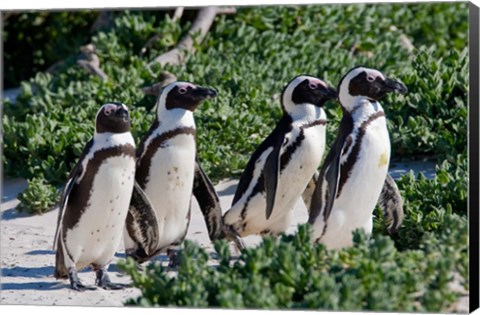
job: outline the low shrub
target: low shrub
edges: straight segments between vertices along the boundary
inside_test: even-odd
[[[338,251],[327,251],[323,245],[311,245],[309,225],[300,226],[297,235],[284,235],[279,239],[267,238],[257,247],[244,249],[237,260],[232,260],[227,242],[218,240],[215,244],[218,265],[212,266],[208,264],[209,255],[204,249],[189,241],[185,242],[180,266],[175,276],[170,275],[160,263],[151,263],[140,272],[132,259],[121,262],[120,267],[133,279],[133,285],[141,290],[141,297],[127,300],[126,305],[278,309],[312,309],[349,311],[370,310],[413,312],[440,312],[450,306],[461,294],[451,289],[450,284],[455,274],[463,271],[467,249],[467,221],[453,213],[445,217],[446,229],[435,235],[429,234],[419,250],[398,251],[389,236],[375,234],[370,239],[360,231],[353,232],[354,247]]]
[[[19,206],[17,206],[17,210],[28,213],[33,214],[40,214],[45,212],[53,207],[59,200],[59,193],[55,187],[48,185],[46,181],[42,178],[35,177],[35,178],[28,180],[28,188],[17,196],[20,202]]]

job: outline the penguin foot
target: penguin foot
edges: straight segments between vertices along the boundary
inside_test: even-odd
[[[99,284],[98,286],[105,290],[121,290],[123,289],[132,287],[132,285],[131,284],[127,284],[117,283],[108,282],[108,283]]]
[[[236,248],[239,253],[246,247],[242,239],[238,233],[230,226],[225,225],[221,228],[226,238],[230,241],[234,242]]]
[[[126,252],[127,259],[129,257],[130,257],[135,260],[138,264],[141,264],[148,260],[150,257],[151,256],[147,255],[143,249],[144,248],[140,248],[136,250],[131,252]]]
[[[167,249],[167,255],[169,258],[169,262],[168,267],[171,268],[175,268],[179,266],[181,261],[181,254],[179,254],[179,250],[173,249]]]
[[[96,287],[92,286],[87,286],[81,283],[81,282],[78,277],[77,273],[75,270],[71,270],[69,273],[70,285],[73,290],[81,292],[88,290],[96,290]]]
[[[104,269],[100,269],[96,271],[96,285],[106,290],[118,290],[126,288],[132,286],[128,284],[112,283],[110,279],[106,270]]]
[[[239,253],[246,247],[241,237],[237,235],[236,235],[233,240],[234,243]]]
[[[81,292],[88,290],[96,290],[97,288],[93,286],[87,286],[82,284],[81,282],[77,282],[73,283],[71,281],[71,289]]]

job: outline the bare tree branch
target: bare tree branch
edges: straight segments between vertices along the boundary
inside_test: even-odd
[[[410,40],[405,34],[401,34],[400,36],[400,40],[402,47],[403,47],[410,53],[412,53],[413,52],[415,48],[411,41]]]
[[[172,21],[175,21],[173,22],[180,20],[182,16],[184,11],[184,7],[177,7],[174,12],[174,13],[172,17]]]
[[[113,13],[110,11],[101,11],[92,25],[90,29],[91,33],[95,32],[100,29],[109,27],[112,23],[113,17]],[[46,72],[52,74],[56,72],[61,67],[66,63],[66,59],[61,60],[57,61],[48,68],[47,68]],[[90,66],[83,61],[77,61],[82,67],[89,68]],[[90,45],[94,47],[91,43],[81,47],[80,50],[85,54],[82,50],[82,47],[86,47]],[[103,73],[100,68],[100,71],[92,70],[94,72]],[[94,55],[96,56],[92,58],[98,58],[98,56]],[[87,69],[87,71],[91,71]]]
[[[56,72],[59,68],[65,64],[65,60],[59,60],[53,64],[48,68],[47,68],[46,72],[52,74]]]
[[[159,78],[159,82],[147,87],[142,88],[142,90],[145,95],[149,95],[158,96],[163,87],[172,82],[176,81],[177,77],[173,74],[169,72],[165,71],[160,74]]]
[[[158,33],[153,36],[147,40],[147,41],[140,51],[142,55],[146,53],[148,48],[149,49],[152,45],[152,44],[158,40],[162,37],[162,33]],[[172,16],[172,21],[175,22],[179,21],[183,15],[184,9],[184,7],[177,7],[174,12]]]
[[[86,60],[81,59],[76,61],[78,64],[87,70],[90,74],[95,75],[99,77],[103,80],[107,80],[107,76],[104,71],[100,68],[100,61],[98,57],[95,53],[95,46],[92,44],[88,44],[84,46],[79,47],[81,48],[80,49],[83,54],[86,58]]]
[[[235,7],[222,7],[217,9],[217,15],[225,15],[236,14],[237,11]]]
[[[140,52],[142,55],[146,53],[148,48],[149,49],[152,45],[152,44],[158,40],[162,37],[162,34],[160,33],[155,34],[155,35],[148,39],[144,46],[141,48]]]
[[[214,6],[206,7],[199,10],[198,14],[189,31],[177,44],[175,48],[157,57],[149,63],[149,66],[158,63],[163,66],[167,64],[173,65],[177,65],[183,62],[185,57],[185,52],[194,52],[194,46],[193,48],[194,41],[193,36],[198,34],[197,41],[202,42],[213,22],[215,17],[216,17],[218,8]]]

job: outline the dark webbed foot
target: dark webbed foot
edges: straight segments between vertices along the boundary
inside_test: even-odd
[[[173,268],[175,268],[179,266],[181,261],[181,254],[179,254],[179,250],[177,249],[169,249],[171,248],[167,249],[167,255],[169,258],[169,262],[168,267]]]
[[[150,257],[150,256],[146,254],[143,248],[139,248],[134,251],[125,253],[127,257],[129,257],[133,258],[138,264],[141,264],[148,260]]]
[[[76,270],[73,269],[69,271],[69,277],[70,281],[71,289],[82,292],[86,290],[96,290],[96,287],[83,285],[78,277]]]
[[[224,225],[222,228],[222,230],[226,238],[230,241],[234,242],[238,252],[239,252],[246,247],[242,239],[238,233],[230,226]]]
[[[130,286],[129,284],[112,283],[105,268],[100,269],[96,270],[96,285],[106,290],[118,290],[126,288]]]

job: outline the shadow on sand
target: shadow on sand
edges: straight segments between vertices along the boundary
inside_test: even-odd
[[[37,282],[15,283],[2,283],[0,287],[1,287],[1,290],[37,290],[44,291],[59,290],[63,289],[68,288],[70,287],[68,283],[64,282],[53,281],[51,282]]]
[[[236,182],[234,183],[233,183],[227,187],[221,190],[217,191],[218,195],[221,196],[233,195],[235,192],[237,188],[238,183]]]
[[[53,277],[54,271],[54,265],[50,266],[40,267],[36,267],[30,268],[17,266],[10,268],[2,268],[2,278],[13,277],[37,278]]]
[[[17,211],[16,208],[12,208],[14,209],[9,209],[1,212],[1,220],[5,220],[6,221],[20,218],[32,216],[32,215],[25,212],[25,213]]]
[[[28,252],[25,254],[30,255],[54,255],[55,253],[55,251],[51,250],[35,250]]]

